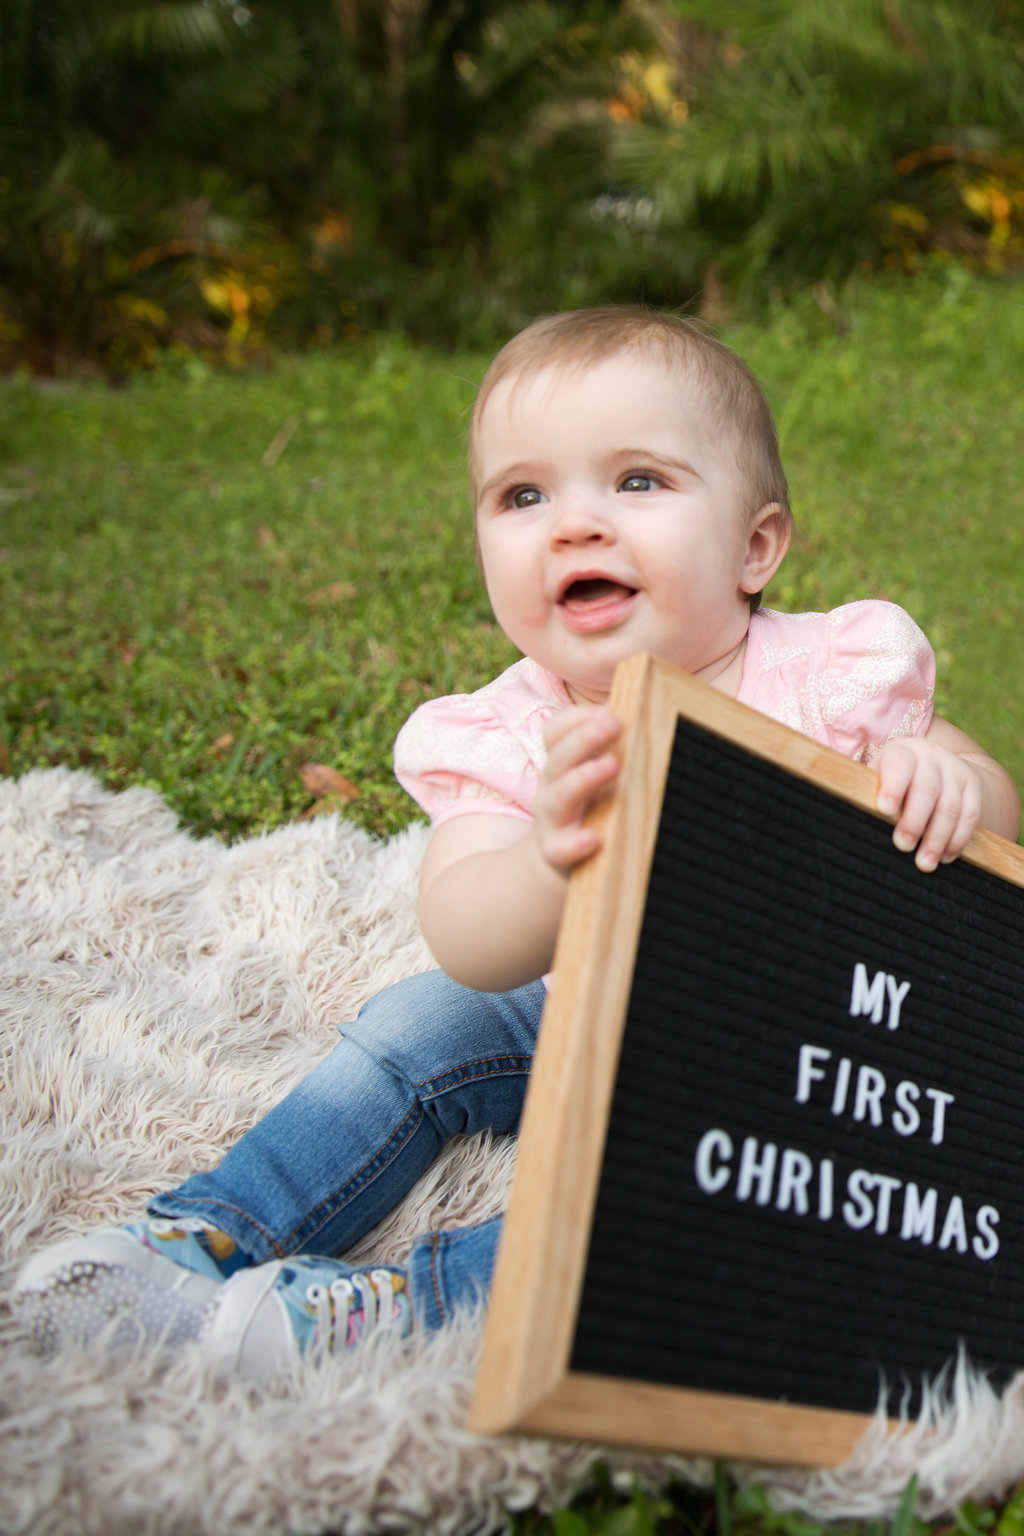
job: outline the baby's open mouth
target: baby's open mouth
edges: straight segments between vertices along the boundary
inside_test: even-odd
[[[560,601],[569,606],[590,604],[603,600],[623,599],[632,596],[635,589],[605,577],[580,578],[571,583],[562,595]]]

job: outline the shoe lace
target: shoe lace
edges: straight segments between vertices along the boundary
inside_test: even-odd
[[[374,1269],[368,1272],[354,1271],[351,1276],[338,1278],[328,1285],[318,1282],[311,1283],[305,1294],[307,1307],[314,1317],[315,1329],[314,1336],[315,1346],[326,1350],[328,1354],[349,1348],[372,1332],[383,1330],[401,1322],[408,1310],[404,1276],[384,1269]]]

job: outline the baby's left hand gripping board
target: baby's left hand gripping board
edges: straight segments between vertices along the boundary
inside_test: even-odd
[[[595,812],[604,847],[573,876],[520,1137],[519,1162],[501,1245],[473,1413],[477,1431],[539,1433],[734,1458],[825,1466],[844,1459],[883,1399],[890,1410],[963,1353],[1001,1384],[1024,1362],[1024,850],[979,830],[961,859],[926,876],[892,846],[890,825],[875,812],[875,774],[646,655],[620,666],[610,704],[625,726],[620,789]]]

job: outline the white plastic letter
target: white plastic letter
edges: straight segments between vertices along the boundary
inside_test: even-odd
[[[944,1135],[945,1107],[955,1102],[954,1095],[938,1089],[930,1088],[925,1090],[926,1096],[932,1099],[934,1104],[933,1123],[931,1137],[931,1144],[936,1145],[941,1144]]]
[[[902,1002],[910,988],[911,984],[908,980],[897,985],[895,977],[886,973],[885,984],[889,1000],[889,1013],[887,1021],[888,1030],[896,1030],[899,1026],[899,1019]]]
[[[902,1186],[902,1180],[892,1176],[880,1174],[876,1174],[874,1180],[875,1186],[878,1191],[875,1231],[880,1235],[884,1235],[888,1232],[892,1194]]]
[[[874,1182],[873,1174],[863,1169],[856,1169],[849,1176],[847,1183],[848,1199],[843,1203],[842,1212],[847,1225],[856,1230],[868,1227],[874,1218],[874,1210],[869,1191]]]
[[[811,1084],[816,1081],[824,1081],[826,1074],[822,1067],[816,1063],[827,1061],[831,1056],[831,1051],[827,1048],[810,1044],[802,1044],[799,1051],[797,1078],[796,1099],[797,1103],[806,1103],[811,1095]]]
[[[886,994],[886,973],[877,971],[869,985],[865,966],[859,962],[855,965],[849,1012],[851,1016],[870,1014],[873,1023],[877,1024],[882,1020]]]
[[[997,1209],[989,1205],[984,1205],[979,1208],[976,1219],[978,1233],[972,1240],[973,1250],[977,1258],[987,1261],[995,1257],[999,1249],[999,1239],[994,1229],[999,1221],[999,1214]]]
[[[915,1182],[908,1181],[905,1187],[902,1219],[900,1235],[903,1240],[916,1238],[926,1245],[930,1245],[934,1238],[937,1198],[937,1191],[933,1188],[926,1189],[923,1200]]]
[[[892,1126],[901,1136],[910,1136],[920,1128],[921,1118],[915,1102],[920,1098],[920,1090],[917,1084],[911,1080],[902,1080],[895,1089],[895,1097],[898,1108],[892,1115]]]
[[[849,1058],[844,1057],[839,1060],[831,1110],[834,1116],[842,1113],[846,1103],[851,1071],[851,1062]]]
[[[706,1132],[699,1142],[695,1156],[695,1175],[698,1186],[705,1193],[711,1195],[718,1193],[727,1186],[731,1177],[730,1163],[733,1155],[733,1144],[727,1133],[721,1129],[713,1129]],[[719,1160],[716,1167],[713,1161],[714,1157]]]
[[[792,1206],[796,1214],[806,1215],[809,1208],[807,1189],[813,1173],[813,1165],[809,1155],[797,1149],[787,1148],[782,1152],[776,1201],[776,1208],[780,1211],[788,1210]]]
[[[833,1193],[834,1179],[834,1166],[830,1158],[822,1159],[819,1170],[818,1217],[822,1220],[832,1219],[834,1205]]]
[[[756,1179],[757,1187],[755,1202],[759,1205],[766,1205],[770,1202],[778,1149],[774,1143],[765,1143],[758,1161],[759,1144],[756,1137],[750,1136],[745,1139],[737,1178],[736,1197],[739,1201],[749,1199]]]
[[[881,1105],[881,1101],[886,1089],[886,1080],[884,1074],[877,1068],[862,1063],[858,1070],[853,1111],[854,1120],[862,1121],[869,1111],[872,1126],[880,1126],[883,1119]]]
[[[966,1253],[968,1247],[963,1204],[960,1195],[953,1195],[944,1222],[938,1245],[941,1249],[946,1249],[955,1241],[958,1253]]]

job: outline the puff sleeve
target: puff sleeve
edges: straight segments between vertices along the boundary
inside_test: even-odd
[[[421,705],[403,726],[395,742],[394,768],[399,782],[428,815],[435,826],[463,814],[482,813],[509,815],[531,821],[538,778],[546,756],[541,733],[546,719],[569,700],[560,696],[558,681],[531,662],[523,660],[477,692],[436,699]]]
[[[925,735],[932,720],[935,676],[934,652],[922,631],[903,609],[885,601],[867,600],[848,604],[827,613],[784,615],[767,610],[754,616],[758,641],[756,682],[748,702],[786,724],[856,760],[870,765],[890,738]]]

